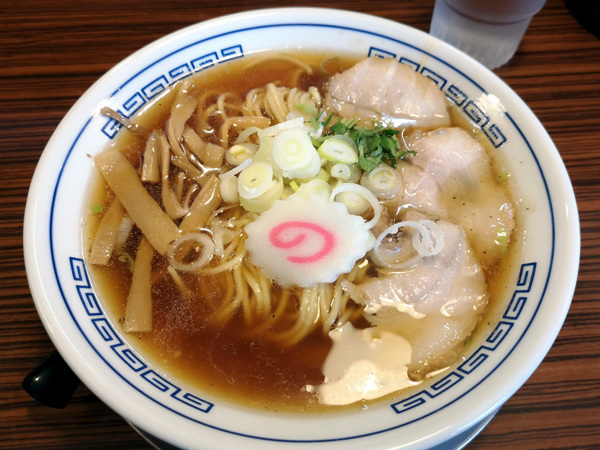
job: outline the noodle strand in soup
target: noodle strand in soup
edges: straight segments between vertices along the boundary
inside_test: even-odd
[[[323,409],[316,387],[328,384],[323,369],[334,344],[330,333],[351,328],[374,346],[388,332],[404,337],[417,349],[422,330],[428,330],[438,313],[417,311],[404,287],[378,291],[391,278],[401,286],[413,276],[422,278],[410,282],[414,291],[450,285],[451,281],[426,279],[423,273],[441,274],[438,270],[424,270],[420,265],[440,266],[454,241],[467,255],[453,258],[471,262],[474,272],[481,273],[469,250],[469,241],[449,221],[450,215],[423,209],[422,205],[433,205],[441,194],[413,204],[410,182],[418,177],[418,186],[437,186],[425,169],[410,161],[410,141],[422,144],[426,129],[384,129],[373,117],[343,117],[341,109],[333,108],[328,87],[335,73],[345,73],[357,62],[357,58],[307,54],[262,54],[199,73],[176,84],[140,116],[124,121],[133,133],[122,130],[118,144],[96,156],[94,162],[103,176],[97,188],[104,191],[103,204],[112,203],[111,212],[90,221],[90,242],[97,227],[99,244],[91,244],[89,262],[96,280],[104,280],[107,301],[146,352],[178,376],[254,405],[267,404],[276,409]],[[296,235],[287,230],[280,243],[296,260],[313,262],[329,253],[357,255],[332,279],[299,285],[273,276],[266,268],[256,263],[255,248],[248,245],[251,226],[282,209],[287,214],[303,212],[273,205],[311,205],[324,204],[325,218],[318,224],[282,216],[279,222],[296,226]],[[282,129],[294,128],[284,156],[292,161],[298,146],[308,144],[302,151],[309,159],[293,163],[298,166],[284,171],[273,155],[273,143]],[[379,191],[359,184],[363,172],[382,166],[394,179],[394,194],[378,198]],[[485,266],[486,299],[497,297],[505,263],[501,259]],[[329,199],[341,187],[368,194],[367,207],[354,211],[350,196]],[[399,228],[377,240],[377,230],[384,230],[410,216],[417,229],[428,232],[411,240],[410,230]],[[405,258],[393,270],[379,265],[371,250],[375,244],[391,260]],[[124,243],[115,247],[111,236],[124,220],[130,223]],[[323,156],[321,144],[335,135],[341,150]],[[438,358],[423,359],[431,370],[447,364],[446,353]],[[346,234],[358,230],[341,249],[336,250],[343,229]],[[122,261],[125,255],[136,262],[132,273]],[[435,252],[429,248],[431,243],[446,242]],[[266,238],[264,249],[268,261],[270,241]],[[134,310],[144,311],[137,319],[131,318]],[[387,151],[400,155],[390,162]],[[305,270],[300,262],[291,272]],[[321,277],[332,269],[322,266]],[[380,303],[368,302],[379,295]],[[299,241],[308,247],[294,248]],[[506,186],[495,187],[505,193]]]

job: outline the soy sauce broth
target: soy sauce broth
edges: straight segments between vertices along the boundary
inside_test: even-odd
[[[153,270],[156,281],[152,286],[153,306],[153,332],[123,334],[134,347],[169,378],[181,380],[191,387],[232,402],[270,411],[317,412],[341,409],[320,404],[315,394],[306,390],[306,385],[317,385],[323,382],[322,365],[331,347],[331,341],[319,327],[295,346],[282,346],[265,336],[273,330],[266,329],[263,334],[248,333],[242,315],[238,314],[226,326],[217,327],[206,318],[228,289],[225,276],[204,277],[192,296],[183,295],[165,271],[166,262],[156,253],[153,260]],[[250,57],[201,72],[197,76],[193,94],[199,96],[207,92],[234,92],[242,96],[251,89],[261,87],[270,82],[285,86],[295,81],[294,65],[285,60],[275,59],[244,69],[252,61]],[[108,266],[87,265],[105,310],[116,322],[122,322],[132,274],[126,264],[113,255]],[[357,62],[358,58],[305,53],[293,54],[313,68],[313,74],[297,77],[297,87],[304,90],[313,85],[321,88],[332,74],[345,70]],[[490,305],[497,304],[510,284],[514,256],[519,244],[513,244],[506,258],[494,266],[485,269],[490,295]],[[169,114],[174,97],[173,91],[167,91],[157,98],[133,119],[146,130],[162,129]],[[112,145],[120,149],[135,167],[140,167],[146,140],[123,129]],[[88,204],[109,203],[112,194],[98,175],[92,182]],[[84,219],[84,242],[90,242],[99,221],[91,215]],[[455,110],[452,114],[454,125],[469,129],[475,136],[482,135]],[[140,237],[139,230],[128,242],[123,251],[134,256]],[[484,317],[478,333],[485,333],[495,319],[489,315]],[[355,325],[360,328],[368,325],[359,319]],[[161,194],[150,190],[159,203]],[[498,308],[490,307],[490,311],[496,313]],[[486,146],[485,138],[479,141]]]

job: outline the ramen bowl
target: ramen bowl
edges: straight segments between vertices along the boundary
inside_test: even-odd
[[[470,439],[535,370],[551,346],[567,314],[574,288],[579,258],[579,224],[573,190],[556,147],[536,117],[507,85],[477,62],[435,38],[398,23],[358,13],[317,8],[281,8],[236,14],[194,25],[156,41],[117,65],[83,95],[62,121],[43,152],[31,185],[25,216],[24,243],[27,272],[36,307],[50,337],[69,366],[100,399],[137,428],[170,445],[188,448],[420,448],[459,446]],[[90,157],[114,142],[122,127],[117,121],[100,113],[106,105],[128,118],[145,108],[158,95],[179,79],[267,50],[293,51],[298,49],[394,59],[432,80],[461,115],[484,134],[489,148],[505,161],[525,212],[521,224],[524,239],[504,302],[497,307],[489,326],[477,335],[464,356],[448,370],[411,390],[368,404],[367,408],[349,408],[334,412],[298,413],[259,410],[215,396],[210,389],[195,389],[155,364],[138,351],[106,309],[102,296],[90,277],[84,256],[81,226],[86,189],[93,169]]]

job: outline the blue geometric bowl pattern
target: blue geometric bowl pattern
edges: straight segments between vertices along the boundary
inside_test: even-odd
[[[417,393],[390,405],[399,420],[392,426],[386,426],[366,434],[357,433],[351,429],[324,439],[281,439],[239,432],[234,424],[223,427],[198,418],[197,411],[209,416],[219,405],[203,399],[167,379],[149,366],[122,337],[104,311],[92,286],[81,254],[64,255],[52,242],[58,227],[54,213],[64,170],[77,148],[80,137],[99,122],[91,117],[79,132],[65,158],[55,184],[49,227],[51,260],[62,299],[78,329],[95,352],[112,370],[116,375],[153,402],[178,415],[205,426],[233,434],[259,439],[290,442],[321,442],[352,439],[396,429],[422,419],[450,405],[466,395],[493,373],[512,352],[525,335],[543,301],[553,265],[555,239],[554,214],[546,179],[533,149],[509,113],[504,112],[502,130],[478,99],[487,92],[477,82],[443,59],[396,38],[374,32],[326,23],[276,23],[257,27],[237,29],[192,42],[153,61],[115,89],[107,100],[118,101],[117,111],[129,118],[169,86],[186,77],[215,65],[250,54],[242,42],[244,34],[254,30],[283,30],[287,27],[304,27],[309,36],[319,29],[340,30],[373,40],[373,44],[367,47],[366,55],[393,58],[431,79],[446,95],[476,126],[480,127],[493,147],[499,150],[507,141],[507,136],[519,136],[523,150],[537,163],[538,176],[545,190],[551,225],[548,264],[531,261],[521,264],[518,279],[510,300],[499,323],[487,338],[466,360],[445,376]],[[138,78],[151,68],[197,45],[200,50],[194,58],[187,57],[141,83]],[[466,379],[473,383],[459,395],[448,395],[434,411],[429,410],[403,421],[404,413],[418,411],[431,400],[450,393],[458,386],[467,384]],[[112,119],[102,118],[97,131],[110,141],[117,135],[121,126]],[[419,62],[415,52],[446,68],[461,81],[456,82],[439,70]],[[114,367],[103,355],[103,349],[110,349],[126,367],[127,371]],[[239,34],[239,41],[232,44],[231,40],[220,46],[222,36],[235,37]],[[489,357],[495,352],[505,355],[500,362]],[[182,408],[166,404],[165,399],[175,399]],[[89,323],[78,322],[82,309]],[[150,385],[156,393],[151,395],[144,389]],[[91,323],[97,336],[87,332]],[[530,297],[534,281],[536,294]],[[65,294],[74,290],[77,298]],[[71,273],[70,278],[58,274]],[[528,314],[521,314],[527,308]]]
[[[510,303],[505,312],[502,319],[482,345],[477,348],[469,358],[454,370],[432,385],[427,389],[391,405],[396,413],[401,413],[423,404],[430,398],[434,398],[452,388],[473,372],[486,361],[492,352],[496,351],[509,333],[524,307],[527,300],[527,295],[530,291],[533,283],[537,264],[535,262],[521,265],[517,286],[512,296]]]

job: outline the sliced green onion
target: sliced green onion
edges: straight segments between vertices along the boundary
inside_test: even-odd
[[[301,183],[307,183],[313,180],[314,179],[320,179],[326,182],[329,182],[331,176],[329,171],[322,167],[321,167],[316,175],[313,177],[305,179],[299,179],[297,180]]]
[[[308,104],[299,103],[294,105],[295,109],[296,109],[302,113],[305,114],[312,116],[316,116],[317,115],[319,111],[318,110],[315,106]]]
[[[428,232],[425,234],[421,233],[413,235],[413,245],[419,254],[426,256],[434,256],[439,254],[443,249],[445,242],[444,235],[441,228],[433,220],[423,220],[419,222]]]
[[[262,195],[251,199],[240,197],[240,203],[247,211],[260,213],[269,209],[274,201],[281,198],[283,191],[284,184],[281,175],[276,174],[269,187]]]
[[[303,128],[296,128],[286,129],[276,134],[273,144],[273,159],[282,172],[283,176],[290,179],[298,178],[303,179],[313,177],[319,172],[320,166],[320,158],[312,143],[312,142],[305,129]]]
[[[92,209],[92,213],[95,215],[101,214],[103,211],[103,207],[102,203],[98,203],[98,204],[93,205]]]
[[[225,155],[225,159],[228,164],[235,166],[237,166],[253,156],[257,151],[256,145],[252,144],[245,143],[243,144],[237,144],[233,146],[226,150]]]
[[[241,198],[248,199],[256,198],[266,192],[270,187],[273,180],[273,168],[271,164],[261,161],[255,161],[240,173],[238,180],[238,191]]]
[[[260,144],[257,153],[253,156],[253,160],[258,161],[263,161],[272,162],[273,160],[272,153],[274,137],[272,136],[263,136],[260,140]]]
[[[406,221],[398,222],[385,229],[377,238],[373,250],[374,259],[377,265],[383,266],[394,269],[401,269],[412,266],[421,260],[425,256],[429,257],[437,255],[443,250],[445,241],[444,235],[440,227],[434,222],[430,220],[425,220],[421,221]],[[413,246],[417,253],[402,261],[392,261],[386,260],[380,252],[380,248],[385,238],[389,235],[395,235],[400,229],[407,227],[415,228],[417,232],[413,234],[412,241]]]
[[[338,163],[333,165],[330,172],[332,177],[338,179],[345,181],[349,179],[352,173],[351,168],[346,164]]]
[[[326,160],[336,162],[348,164],[352,164],[358,161],[358,154],[356,145],[352,139],[343,135],[336,135],[329,138],[322,143],[318,150],[320,156]]]
[[[359,164],[351,164],[353,165],[349,165],[349,166],[351,170],[351,174],[349,178],[346,182],[358,183],[363,173],[362,169],[357,165]]]
[[[370,172],[365,172],[362,177],[361,184],[373,192],[380,200],[389,199],[395,195],[402,185],[402,179],[400,173],[395,169],[387,165],[380,164]]]
[[[120,251],[117,260],[122,263],[127,263],[129,264],[130,272],[132,273],[134,272],[135,262],[134,258],[128,253],[124,251]]]
[[[215,252],[215,244],[211,237],[204,233],[195,232],[182,235],[171,243],[167,254],[170,265],[176,270],[184,272],[191,272],[201,268],[210,262]],[[183,253],[184,257],[193,252],[197,253],[196,258],[190,262],[185,262],[179,257],[179,253]]]
[[[247,167],[253,162],[252,158],[249,158],[236,167],[226,172],[220,174],[219,177],[222,181],[228,178],[232,178],[243,170]]]
[[[337,56],[331,56],[324,58],[319,65],[319,70],[322,74],[327,75],[328,73],[328,72],[324,67],[325,63],[331,60],[334,60],[338,58]]]
[[[383,209],[376,196],[369,190],[363,186],[352,183],[343,183],[334,188],[330,197],[330,201],[335,201],[337,195],[343,192],[352,192],[358,194],[370,203],[373,210],[373,218],[365,224],[366,229],[369,230],[378,223],[381,217]]]
[[[238,179],[232,176],[232,177],[223,178],[219,186],[221,198],[227,203],[236,203],[239,201],[238,186]]]
[[[292,128],[296,128],[304,126],[304,117],[298,117],[293,119],[285,121],[261,130],[258,133],[259,138],[262,140],[264,136],[274,136],[280,132]]]
[[[310,160],[312,152],[314,148],[310,139],[304,130],[292,129],[285,130],[275,136],[275,140],[273,146],[273,156],[277,164],[284,170],[292,170],[307,165]]]
[[[330,184],[320,179],[316,178],[307,183],[303,183],[297,191],[297,194],[303,195],[309,198],[315,195],[318,195],[323,197],[328,200],[332,190]]]
[[[257,133],[262,129],[256,126],[252,126],[247,128],[240,133],[236,139],[235,144],[241,144],[245,142],[252,134]]]
[[[361,215],[367,212],[371,206],[369,202],[361,195],[355,192],[346,191],[337,195],[336,201],[343,203],[347,207],[348,213],[355,215]]]
[[[280,198],[281,200],[285,200],[286,199],[295,193],[294,189],[288,185],[286,186],[284,186],[281,197]]]

